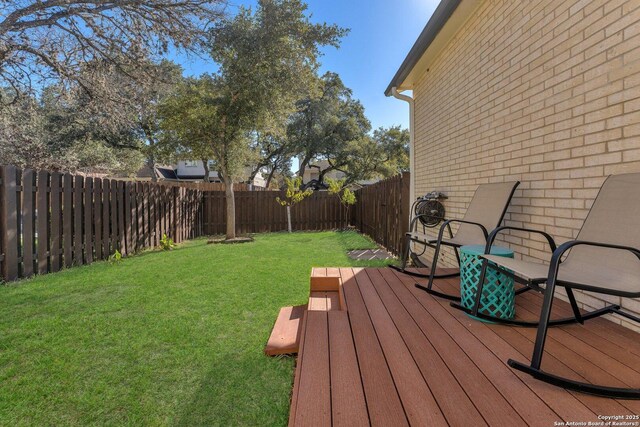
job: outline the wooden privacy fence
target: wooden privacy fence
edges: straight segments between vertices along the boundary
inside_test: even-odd
[[[240,191],[235,193],[236,207],[236,231],[240,234],[283,231],[287,230],[287,217],[286,208],[275,201],[277,197],[284,197],[285,191]],[[345,210],[336,196],[331,195],[326,192],[316,192],[291,208],[292,222],[292,230],[297,231],[318,231],[344,228],[348,226],[350,221]],[[204,192],[204,232],[209,235],[224,234],[226,230],[226,202],[224,192],[216,191],[212,192]]]
[[[393,253],[399,255],[402,251],[403,238],[408,229],[408,224],[410,217],[410,174],[407,172],[363,188],[356,191],[357,202],[353,210],[352,223],[360,232],[366,234]]]
[[[9,281],[106,259],[117,250],[126,255],[157,246],[164,233],[177,242],[205,235],[225,234],[226,230],[226,203],[224,191],[202,191],[199,187],[187,188],[171,184],[100,179],[45,171],[19,170],[12,166],[1,166],[0,171],[0,280]],[[292,208],[292,228],[296,231],[315,231],[339,229],[352,225],[395,254],[402,251],[402,240],[408,226],[410,204],[409,195],[409,173],[361,189],[356,192],[357,202],[347,214],[337,197],[325,192],[317,192]],[[287,209],[276,202],[277,197],[284,197],[283,191],[236,191],[236,230],[238,234],[287,231]]]
[[[93,263],[93,261],[106,259],[117,250],[125,255],[158,245],[160,239],[165,233],[178,242],[202,235],[202,192],[198,190],[167,186],[150,183],[128,182],[30,170],[21,171],[12,166],[2,166],[0,172],[0,277],[6,281],[57,271],[61,268]]]

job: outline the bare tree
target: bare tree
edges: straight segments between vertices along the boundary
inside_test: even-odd
[[[208,25],[222,16],[224,0],[0,0],[0,85],[12,88],[14,93],[24,93],[45,85],[49,79],[82,86],[90,96],[96,95],[91,84],[81,77],[87,74],[78,72],[87,64],[99,60],[109,63],[124,74],[142,59],[153,59],[165,54],[173,47],[180,49],[197,49],[203,46]]]

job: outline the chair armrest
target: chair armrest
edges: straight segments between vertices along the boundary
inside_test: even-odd
[[[452,219],[444,222],[440,234],[442,234],[442,231],[446,225],[449,228],[451,223],[460,223],[472,225],[479,227],[482,231],[486,241],[488,238],[488,232],[486,228],[482,224],[464,220],[458,219]]]
[[[533,233],[541,235],[545,237],[550,246],[551,252],[555,252],[557,246],[552,236],[545,232],[540,230],[534,229],[525,228],[509,226],[503,226],[499,227],[492,231],[487,240],[487,245],[485,249],[485,254],[489,254],[491,246],[493,246],[493,243],[498,234],[506,230],[511,230],[527,232]]]
[[[619,250],[630,252],[637,257],[640,262],[640,250],[632,247],[606,243],[598,242],[587,241],[573,240],[574,241],[569,241],[561,245],[554,251],[551,262],[553,263],[555,259],[560,259],[567,251],[576,246],[592,246],[610,249]]]
[[[565,253],[575,246],[591,246],[630,252],[637,257],[640,262],[640,250],[632,247],[598,242],[574,240],[566,242],[558,247],[553,253],[550,263],[548,280],[555,280],[557,277],[559,267],[561,263],[561,259]]]

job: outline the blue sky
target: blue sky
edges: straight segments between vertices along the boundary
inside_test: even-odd
[[[306,0],[312,17],[312,21],[332,23],[351,29],[349,35],[344,38],[340,49],[328,48],[324,50],[325,55],[322,59],[322,71],[333,71],[339,73],[346,85],[352,89],[356,98],[360,99],[374,128],[382,126],[401,125],[408,128],[408,106],[404,102],[384,96],[384,91],[438,4],[437,0]],[[182,64],[187,75],[197,75],[215,70],[207,58],[187,58],[179,56],[173,59]],[[233,13],[239,4],[254,5],[254,1],[232,1],[228,12]]]

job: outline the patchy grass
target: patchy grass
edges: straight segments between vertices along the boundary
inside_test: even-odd
[[[170,252],[149,252],[125,260],[120,264],[98,263],[0,287],[0,425],[286,425],[294,362],[293,358],[268,358],[262,352],[280,306],[306,303],[311,266],[381,266],[385,261],[357,262],[346,257],[347,250],[375,247],[370,241],[353,232],[323,232],[319,233],[269,234],[257,235],[255,242],[241,245],[207,245],[204,239],[189,242]]]

